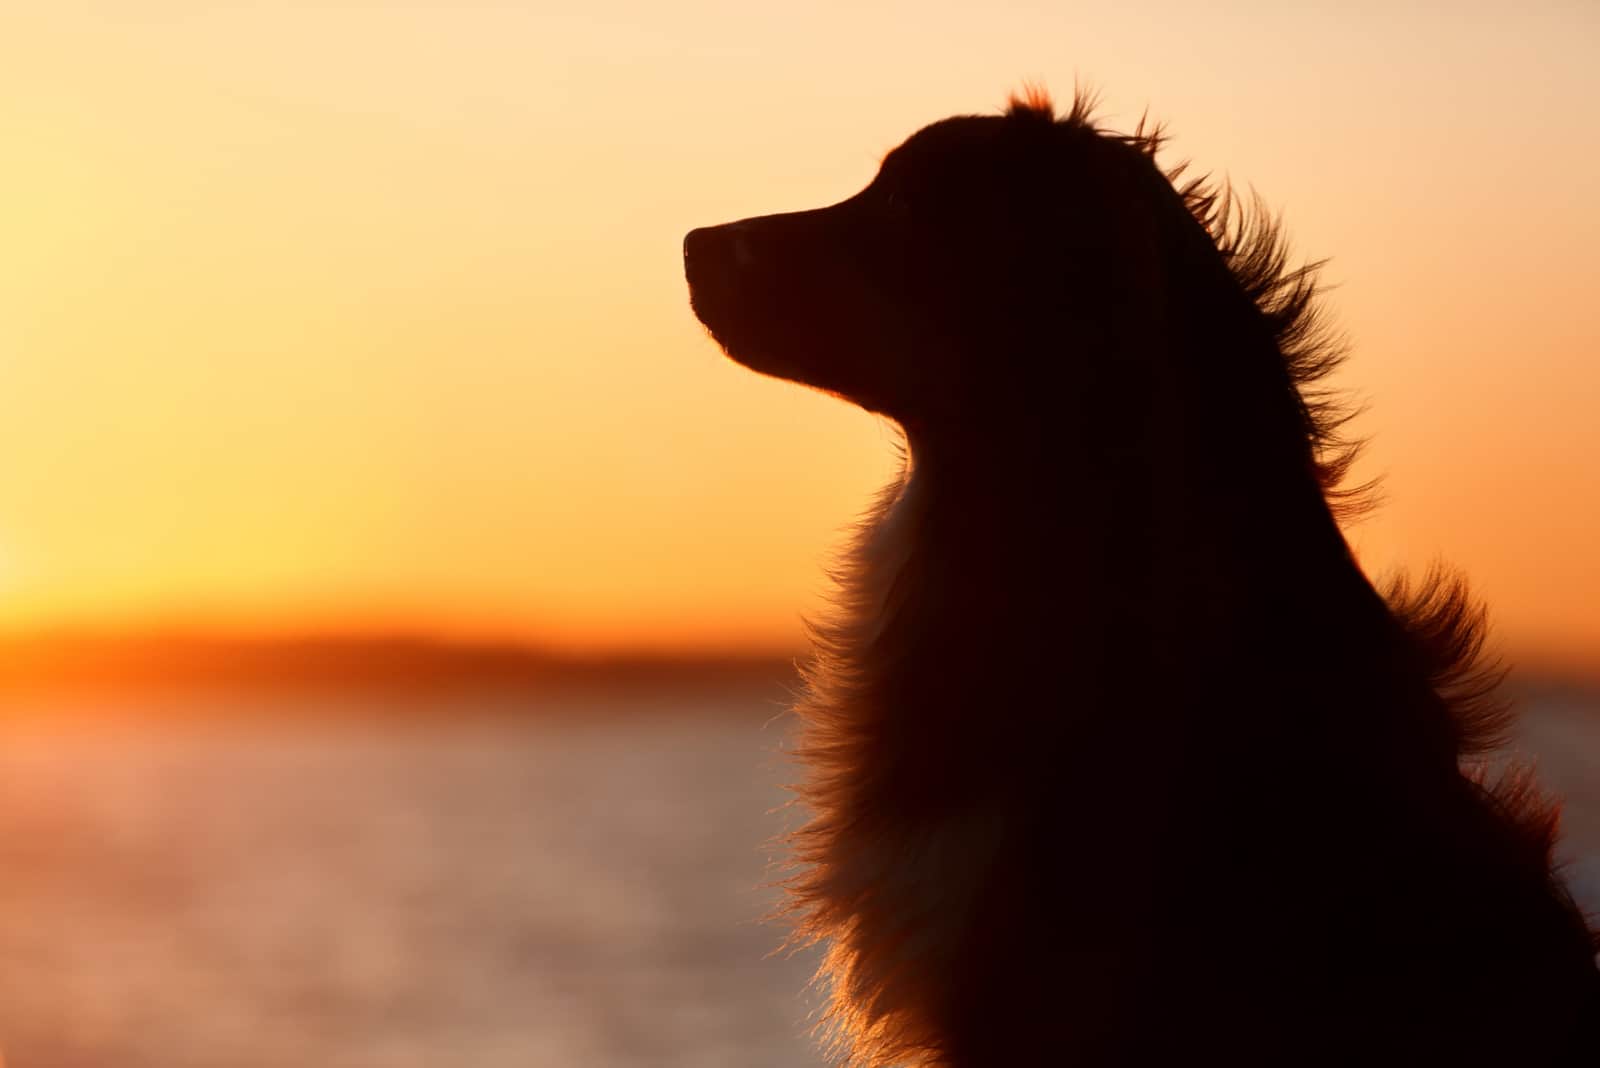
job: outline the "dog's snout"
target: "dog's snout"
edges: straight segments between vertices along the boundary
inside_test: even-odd
[[[684,239],[684,254],[686,263],[703,265],[715,263],[734,268],[748,267],[754,260],[752,245],[746,228],[743,223],[730,223],[724,225],[698,228],[689,232]]]

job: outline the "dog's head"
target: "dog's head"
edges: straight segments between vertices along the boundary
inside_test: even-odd
[[[1148,155],[1121,139],[1099,135],[1088,122],[1055,119],[1046,105],[1020,103],[1003,116],[951,118],[931,124],[888,153],[873,181],[855,196],[825,208],[755,218],[693,230],[683,242],[693,310],[731,357],[756,371],[814,386],[905,422],[936,423],[960,409],[1009,407],[1032,394],[1068,386],[1082,369],[1069,366],[1073,351],[1105,351],[1109,333],[1153,321],[1149,303],[1159,299],[1156,229],[1162,203],[1196,226]]]

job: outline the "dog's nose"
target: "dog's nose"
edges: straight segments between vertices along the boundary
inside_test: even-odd
[[[730,223],[724,225],[698,228],[689,232],[684,239],[683,250],[686,263],[701,263],[714,262],[737,268],[747,267],[754,259],[746,229],[742,223]]]
[[[696,228],[687,233],[683,241],[683,255],[686,262],[703,258],[708,238],[708,228]]]

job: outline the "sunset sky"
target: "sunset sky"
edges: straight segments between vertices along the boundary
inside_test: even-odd
[[[1285,214],[1297,253],[1331,258],[1329,308],[1356,345],[1343,380],[1371,405],[1357,428],[1375,437],[1363,474],[1386,474],[1387,506],[1350,533],[1372,570],[1442,558],[1467,569],[1513,652],[1600,661],[1600,7],[1593,3],[1405,5],[921,3],[208,3],[66,1],[5,5],[0,39],[0,630],[73,624],[214,626],[249,631],[394,629],[459,636],[512,636],[573,648],[789,646],[820,599],[824,556],[892,467],[890,428],[834,400],[752,375],[724,359],[687,309],[679,242],[690,227],[840,200],[870,179],[882,154],[924,123],[955,112],[994,113],[1025,79],[1070,98],[1075,76],[1102,88],[1106,121],[1129,128],[1147,106],[1174,134],[1167,154],[1254,187]]]

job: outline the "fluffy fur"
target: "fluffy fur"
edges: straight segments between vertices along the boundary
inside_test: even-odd
[[[814,628],[816,652],[798,708],[807,823],[793,834],[790,908],[800,942],[825,942],[833,1052],[849,1064],[968,1067],[1008,1064],[1600,1064],[1600,983],[1593,936],[1550,865],[1557,813],[1520,769],[1492,778],[1475,761],[1501,743],[1511,715],[1482,656],[1484,613],[1446,571],[1377,591],[1352,557],[1337,521],[1371,503],[1371,486],[1343,486],[1358,446],[1341,433],[1349,414],[1325,386],[1343,351],[1317,317],[1315,266],[1291,266],[1279,227],[1258,203],[1156,166],[1160,131],[1105,132],[1081,94],[1064,116],[1033,90],[999,116],[944,119],[890,153],[873,184],[840,205],[693,231],[684,245],[694,308],[732,357],[759,371],[817,386],[893,418],[905,429],[908,455],[837,568],[837,611]]]

